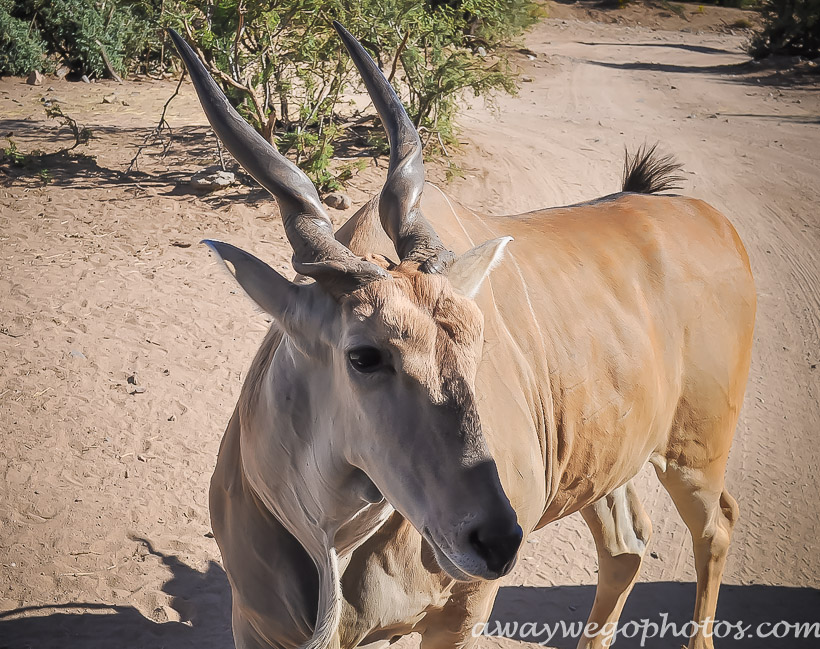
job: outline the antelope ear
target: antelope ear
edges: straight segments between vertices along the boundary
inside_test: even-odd
[[[451,265],[447,275],[455,291],[465,297],[474,298],[486,278],[496,265],[502,260],[505,248],[513,239],[510,235],[488,241],[470,250],[457,258]]]
[[[315,351],[326,339],[325,334],[331,329],[338,316],[338,306],[332,297],[315,283],[302,285],[294,284],[255,256],[227,243],[204,239],[203,242],[218,256],[251,299],[275,320],[305,352]]]
[[[298,286],[289,281],[272,268],[256,257],[230,244],[212,240],[204,240],[200,242],[209,247],[225,265],[240,285],[256,304],[266,312],[280,321],[289,309],[289,305],[296,296]]]
[[[201,241],[217,255],[252,300],[275,320],[305,352],[317,349],[316,345],[325,341],[325,334],[333,328],[333,324],[338,316],[338,306],[329,294],[315,284],[294,284],[255,256],[227,243],[205,239]]]

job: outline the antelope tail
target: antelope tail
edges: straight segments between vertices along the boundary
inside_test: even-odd
[[[622,192],[650,194],[682,189],[680,183],[684,182],[684,177],[678,173],[683,166],[671,155],[664,155],[657,152],[657,143],[650,147],[644,143],[632,156],[626,150],[625,155],[625,165],[622,184]]]

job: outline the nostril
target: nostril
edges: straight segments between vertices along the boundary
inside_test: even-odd
[[[523,537],[523,532],[520,526],[515,524],[513,528],[504,532],[500,532],[497,526],[487,525],[476,528],[468,535],[468,541],[479,557],[484,560],[489,571],[495,573],[500,577],[508,573],[514,562]]]
[[[486,559],[488,551],[479,533],[478,529],[472,531],[469,535],[468,539],[471,546],[482,559]]]

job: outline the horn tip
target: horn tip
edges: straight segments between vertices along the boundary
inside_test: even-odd
[[[182,56],[185,52],[186,48],[189,48],[188,44],[178,32],[172,28],[168,27],[166,30],[179,54]]]
[[[248,254],[232,245],[222,241],[216,240],[204,239],[199,242],[204,245],[222,261],[231,260],[238,254],[243,256]]]
[[[224,245],[222,242],[214,240],[206,239],[202,239],[199,243],[206,246],[212,251],[219,255],[219,249],[220,245]]]
[[[351,41],[358,44],[358,42],[352,35],[339,21],[333,20],[332,23],[334,28],[337,32],[341,38],[347,49],[350,50],[350,45]]]

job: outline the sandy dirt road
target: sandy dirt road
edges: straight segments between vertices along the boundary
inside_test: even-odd
[[[738,497],[743,517],[735,532],[718,618],[741,620],[819,619],[820,546],[818,542],[818,432],[820,428],[820,210],[820,125],[816,90],[793,94],[755,82],[755,75],[738,74],[741,39],[718,35],[649,33],[640,28],[557,23],[532,35],[527,45],[538,54],[519,98],[500,101],[498,117],[476,110],[465,123],[471,144],[467,158],[468,175],[455,192],[489,212],[524,211],[546,204],[573,203],[615,190],[623,147],[658,141],[685,164],[688,194],[705,199],[730,217],[748,248],[757,283],[759,300],[754,359],[745,403],[728,468],[728,489]],[[536,535],[512,582],[524,584],[525,589],[503,589],[495,612],[503,619],[544,620],[546,608],[557,608],[545,617],[556,621],[573,614],[562,607],[587,611],[593,592],[576,586],[578,575],[593,583],[596,560],[581,518],[570,517]],[[643,563],[642,578],[626,610],[636,620],[666,611],[682,620],[689,614],[694,590],[676,584],[693,580],[694,571],[687,531],[649,469],[638,483],[654,525],[651,557]],[[736,643],[736,647],[819,646],[749,638]],[[544,583],[561,587],[562,595],[543,588]],[[646,646],[675,646],[667,640]]]
[[[207,487],[220,439],[250,361],[268,323],[195,243],[205,235],[229,239],[287,270],[289,257],[275,210],[262,193],[244,188],[202,198],[181,192],[173,183],[213,159],[213,143],[188,85],[168,115],[179,136],[168,159],[147,156],[137,183],[118,178],[174,85],[146,83],[124,86],[54,84],[53,92],[24,86],[18,79],[0,83],[0,131],[11,133],[21,150],[54,149],[66,135],[42,117],[41,96],[62,95],[64,110],[95,129],[94,162],[75,161],[50,170],[47,186],[35,176],[9,173],[0,185],[0,647],[123,648],[230,647],[229,591],[208,522]],[[744,622],[820,621],[820,524],[818,516],[820,449],[820,99],[817,85],[775,86],[743,64],[742,37],[550,19],[526,37],[535,58],[520,60],[528,79],[517,98],[500,98],[494,110],[476,104],[464,118],[463,176],[449,190],[469,206],[500,214],[574,202],[617,191],[624,147],[658,141],[686,165],[686,193],[705,199],[730,216],[749,250],[760,297],[755,351],[748,391],[728,469],[728,485],[742,511],[731,552],[717,617]],[[501,622],[571,623],[583,620],[593,599],[596,565],[592,540],[578,516],[549,526],[529,539],[517,569],[504,581],[492,619]],[[655,527],[651,548],[624,619],[687,620],[694,596],[690,540],[668,497],[647,470],[637,482]],[[746,638],[717,645],[753,649],[818,647],[819,640]],[[376,188],[381,169],[373,167],[354,180],[351,193],[357,205]],[[484,638],[478,646],[514,646],[547,640],[525,636],[519,628],[512,639]],[[559,633],[545,645],[565,649],[576,641]],[[129,105],[102,105],[102,97],[113,90]],[[650,638],[646,647],[678,647],[681,642]]]

